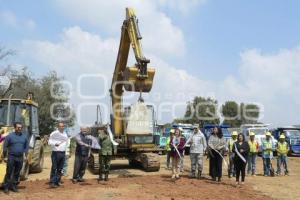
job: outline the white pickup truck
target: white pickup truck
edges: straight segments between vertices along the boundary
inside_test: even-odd
[[[249,133],[251,132],[255,133],[255,139],[258,143],[260,147],[261,147],[263,140],[265,140],[266,136],[265,135],[269,130],[268,125],[266,124],[245,124],[241,125],[241,133],[243,133],[247,142],[249,139]],[[272,141],[274,145],[275,146],[276,146],[278,141],[272,136],[271,137]],[[262,150],[263,149],[259,148],[259,154],[262,151]]]

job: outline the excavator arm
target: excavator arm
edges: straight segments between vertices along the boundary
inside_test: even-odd
[[[138,25],[138,21],[132,8],[126,8],[126,18],[123,23],[121,31],[121,36],[117,59],[115,66],[110,93],[111,93],[112,105],[112,123],[114,135],[118,137],[123,133],[122,116],[122,103],[123,87],[126,91],[141,92],[139,93],[151,91],[154,76],[155,72],[154,68],[147,67],[150,60],[146,59],[142,53],[141,40],[142,38],[139,29]],[[135,57],[136,61],[135,65],[131,67],[127,67],[128,56],[129,54],[130,46],[132,47]]]

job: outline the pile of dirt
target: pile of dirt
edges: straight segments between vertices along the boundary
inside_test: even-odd
[[[106,182],[97,183],[96,179],[91,179],[87,180],[83,183],[74,184],[69,180],[64,180],[64,184],[60,188],[54,189],[50,188],[46,180],[27,181],[20,184],[20,193],[11,193],[7,195],[0,193],[0,200],[9,199],[28,199],[32,200],[47,199],[57,200],[62,199],[66,200],[71,199],[97,200],[102,199],[141,199],[145,200],[160,199],[213,199],[223,200],[227,199],[238,200],[242,199],[261,200],[267,200],[271,198],[263,194],[252,189],[250,185],[245,185],[241,187],[237,187],[231,182],[227,181],[219,183],[205,179],[201,180],[191,179],[183,177],[178,180],[174,181],[170,179],[170,176],[160,175],[154,176],[145,176],[127,177],[113,178]]]

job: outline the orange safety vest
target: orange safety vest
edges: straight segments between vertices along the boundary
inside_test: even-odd
[[[282,155],[283,155],[287,154],[288,150],[288,146],[286,142],[280,143],[282,142],[278,142],[277,147],[277,152]]]
[[[254,140],[253,143],[250,139],[248,142],[250,149],[250,151],[248,152],[253,153],[257,153],[258,151],[258,145],[257,141]]]

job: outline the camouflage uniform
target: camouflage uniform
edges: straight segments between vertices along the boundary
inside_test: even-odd
[[[103,181],[103,175],[105,175],[105,178],[104,178],[107,182],[110,168],[110,163],[113,150],[113,145],[108,135],[102,132],[100,135],[100,144],[101,148],[100,153],[100,164],[99,179]]]

